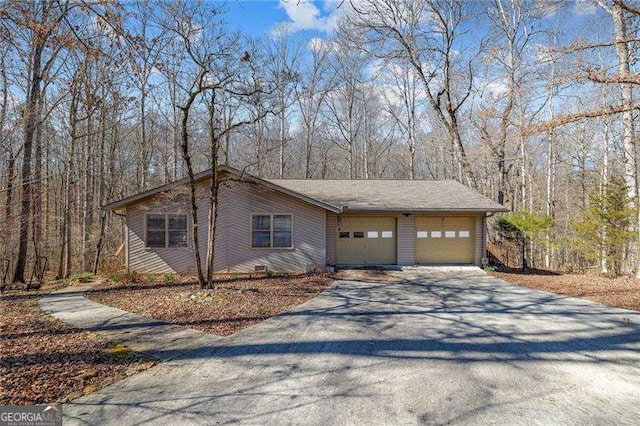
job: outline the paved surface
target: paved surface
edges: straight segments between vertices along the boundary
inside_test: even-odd
[[[392,273],[396,280],[357,279],[337,282],[324,293],[295,310],[188,353],[64,406],[66,423],[109,424],[214,424],[238,422],[249,424],[487,424],[637,424],[640,414],[640,314],[514,286],[478,272],[460,271],[444,273],[415,269]]]
[[[159,321],[118,309],[106,306],[89,300],[83,297],[83,292],[90,288],[91,284],[75,285],[45,296],[41,298],[40,305],[43,311],[75,327],[86,329],[111,340],[124,343],[133,350],[145,352],[160,360],[167,361],[201,347],[209,345],[220,338],[211,334]]]

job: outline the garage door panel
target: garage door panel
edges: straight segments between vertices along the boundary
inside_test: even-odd
[[[392,217],[343,217],[338,227],[337,250],[337,263],[344,265],[396,264],[396,219]]]
[[[415,257],[416,263],[425,264],[443,263],[444,264],[473,263],[475,258],[475,219],[471,217],[448,217],[417,217],[415,224],[416,231],[415,240]]]

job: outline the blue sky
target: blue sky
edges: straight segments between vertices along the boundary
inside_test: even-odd
[[[336,0],[311,1],[307,0],[229,0],[225,2],[228,11],[226,18],[230,25],[249,35],[258,36],[270,33],[277,25],[285,22],[292,28],[293,32],[304,31],[311,35],[323,34],[330,25],[331,19],[337,15],[336,10],[341,1]]]

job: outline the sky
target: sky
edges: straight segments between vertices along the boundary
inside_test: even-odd
[[[216,0],[207,0],[225,3],[228,11],[225,18],[232,26],[247,34],[255,36],[267,35],[275,30],[282,23],[288,25],[292,33],[302,32],[311,36],[324,36],[331,28],[332,24],[344,8],[349,7],[344,2],[349,0]],[[585,16],[592,15],[597,7],[595,0],[567,0],[574,5],[569,8],[570,12],[567,23],[571,23]]]
[[[247,34],[255,36],[267,35],[278,28],[282,24],[288,25],[292,32],[304,32],[311,36],[323,35],[330,29],[332,22],[340,12],[338,7],[342,1],[337,0],[311,1],[307,0],[229,0],[225,2],[228,12],[225,17],[229,24]]]

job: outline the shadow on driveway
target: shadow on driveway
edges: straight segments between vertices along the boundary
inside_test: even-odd
[[[301,423],[308,424],[489,423],[621,423],[637,421],[640,389],[640,314],[584,301],[518,287],[485,275],[463,276],[431,276],[413,272],[394,272],[395,282],[340,281],[306,304],[241,332],[182,355],[173,360],[65,406],[65,414],[70,422],[115,424],[125,417],[128,423],[156,422],[169,423]]]

